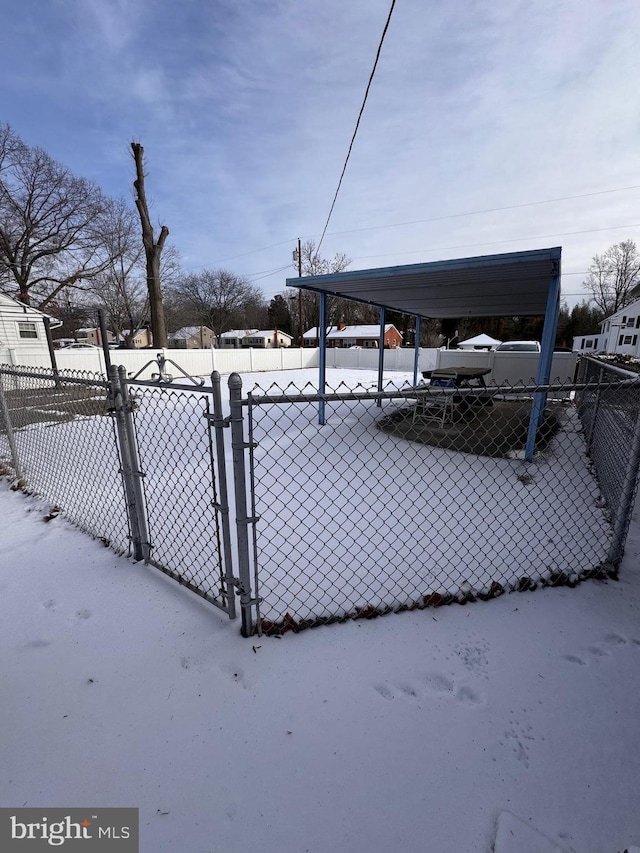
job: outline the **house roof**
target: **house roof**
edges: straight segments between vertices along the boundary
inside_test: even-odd
[[[640,310],[640,299],[636,299],[614,313],[607,316],[602,320],[600,325],[613,320],[619,317],[626,316]]]
[[[191,326],[189,327],[184,327],[168,335],[168,338],[179,340],[186,340],[196,335],[200,335],[201,330],[213,331],[205,326]]]
[[[373,338],[377,340],[380,336],[380,325],[351,325],[339,330],[335,329],[327,334],[327,339],[362,338]],[[385,324],[385,333],[394,328],[393,324]]]
[[[562,249],[555,247],[536,250],[400,266],[335,273],[326,275],[287,279],[286,285],[337,296],[427,318],[491,317],[496,316],[545,316],[551,283],[557,273]]]
[[[62,325],[61,321],[42,311],[25,304],[5,294],[0,294],[0,305],[10,313],[16,315],[36,315],[41,318],[48,317],[50,321],[51,328],[56,328]]]
[[[261,338],[267,338],[273,336],[276,332],[278,336],[285,337],[292,339],[292,336],[279,330],[272,330],[253,331],[246,335],[246,337]]]
[[[303,333],[303,338],[308,339],[317,339],[319,332],[319,327],[313,327]],[[327,329],[327,334],[329,334],[334,327],[330,325]]]
[[[236,338],[241,339],[250,335],[253,335],[259,331],[256,329],[244,329],[242,330],[230,330],[221,334],[220,337],[229,339]]]

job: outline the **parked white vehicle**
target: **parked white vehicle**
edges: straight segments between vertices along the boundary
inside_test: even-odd
[[[509,341],[499,344],[495,349],[496,352],[535,352],[539,353],[541,350],[540,342],[536,341]]]

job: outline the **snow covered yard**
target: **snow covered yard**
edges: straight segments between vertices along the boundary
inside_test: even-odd
[[[0,557],[0,730],[0,803],[4,806],[139,806],[142,853],[217,853],[327,851],[471,853],[549,851],[617,853],[640,841],[638,707],[640,684],[640,518],[632,526],[619,581],[511,594],[486,603],[429,610],[259,640],[242,640],[236,624],[152,569],[117,556],[58,517],[45,524],[46,505],[9,490],[5,480],[0,486],[3,529]]]

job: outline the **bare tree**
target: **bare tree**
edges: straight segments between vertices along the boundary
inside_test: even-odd
[[[111,258],[107,268],[97,277],[90,287],[90,291],[98,303],[105,311],[111,328],[119,340],[122,335],[127,346],[133,346],[132,341],[137,331],[149,322],[149,301],[144,279],[144,250],[138,239],[135,212],[121,198],[111,207],[108,225]]]
[[[96,277],[105,269],[110,259],[105,239],[106,220],[109,203],[95,184],[74,175],[65,167],[55,161],[41,148],[27,146],[8,124],[0,125],[0,284],[7,292],[16,293],[25,304],[35,303],[41,309],[47,306],[61,290],[71,287],[83,287],[83,283]]]
[[[178,283],[175,294],[193,321],[208,326],[218,335],[232,328],[247,328],[246,323],[259,314],[264,314],[264,298],[262,292],[247,279],[226,270],[218,269],[189,274]]]
[[[351,264],[351,260],[345,253],[338,253],[331,259],[324,258],[319,255],[315,241],[311,239],[301,242],[301,255],[302,259],[301,268],[303,276],[321,275],[340,272],[347,268]],[[297,251],[294,263],[295,268],[298,269]]]
[[[324,258],[319,255],[315,241],[310,239],[301,243],[301,262],[299,263],[296,250],[293,265],[296,270],[300,269],[303,277],[307,276],[324,275],[343,271],[350,265],[351,260],[345,253],[338,253],[331,259]],[[319,301],[316,293],[299,289],[298,294],[299,302],[295,309],[298,316],[302,315],[302,332],[319,325]],[[327,322],[331,325],[341,320],[351,323],[356,321],[357,312],[354,307],[355,303],[335,297],[328,297],[327,302]],[[293,305],[290,294],[285,296],[293,310]]]
[[[136,169],[136,179],[133,184],[136,191],[135,202],[139,213],[142,230],[143,243],[146,261],[146,275],[154,346],[167,347],[167,337],[162,298],[160,257],[170,231],[165,225],[161,226],[159,237],[155,240],[154,231],[150,218],[146,197],[145,186],[144,161],[144,147],[139,143],[133,141],[131,145]]]
[[[593,295],[593,300],[606,317],[611,315],[631,302],[633,298],[632,292],[636,286],[640,284],[640,257],[635,242],[631,240],[627,240],[612,246],[601,255],[595,255],[588,271],[588,276],[584,283]]]

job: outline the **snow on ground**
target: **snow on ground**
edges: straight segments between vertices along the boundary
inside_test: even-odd
[[[640,684],[640,512],[636,510],[619,582],[588,582],[577,586],[510,594],[488,602],[433,609],[316,629],[279,638],[242,639],[237,624],[151,567],[120,557],[69,525],[61,515],[46,523],[48,504],[9,490],[7,481],[0,482],[0,513],[3,517],[0,580],[0,806],[139,806],[142,852],[224,853],[310,851],[527,853],[534,850],[615,853],[640,842],[638,704]]]
[[[277,639],[242,640],[236,624],[153,569],[118,556],[68,525],[61,516],[47,523],[44,504],[9,490],[5,481],[0,489],[3,532],[0,559],[0,730],[0,805],[5,806],[139,806],[142,852],[229,853],[299,851],[491,851],[519,853],[526,849],[613,853],[640,842],[638,706],[640,683],[640,518],[632,527],[620,581],[511,594],[489,602],[423,611],[327,627]]]

